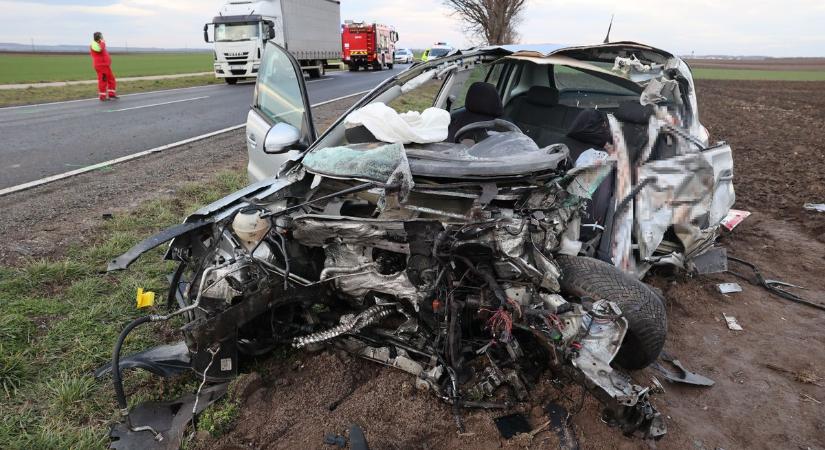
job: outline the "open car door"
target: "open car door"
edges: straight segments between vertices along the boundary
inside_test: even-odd
[[[296,59],[282,47],[272,42],[267,42],[257,79],[252,106],[248,116],[246,129],[249,158],[248,170],[251,181],[256,181],[276,175],[280,166],[292,156],[290,153],[303,151],[315,141],[317,136],[312,117],[306,86],[300,66]]]

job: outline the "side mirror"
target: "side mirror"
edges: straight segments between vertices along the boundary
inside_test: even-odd
[[[263,151],[268,154],[278,154],[287,152],[293,146],[298,143],[301,137],[300,131],[287,123],[282,122],[276,124],[270,128],[265,137]]]
[[[209,39],[208,29],[211,24],[205,24],[203,30],[204,41],[207,43],[210,43],[211,41]]]
[[[268,34],[268,39],[272,39],[276,38],[276,34],[275,25],[273,21],[266,21],[265,23],[267,26],[268,31],[267,36]]]

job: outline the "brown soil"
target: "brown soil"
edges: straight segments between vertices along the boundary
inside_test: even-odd
[[[688,63],[695,68],[745,69],[756,70],[773,70],[784,71],[791,70],[795,71],[800,70],[820,71],[825,70],[825,58],[769,58],[761,60],[731,60],[709,59],[689,59]]]
[[[818,240],[825,243],[825,214],[804,210],[803,203],[825,203],[825,104],[825,82],[699,81],[697,87],[702,121],[709,129],[712,140],[727,140],[734,150],[735,185],[737,194],[737,208],[762,211],[780,220],[787,220],[809,231]]]
[[[665,384],[666,394],[657,395],[654,403],[667,418],[668,434],[656,443],[627,438],[601,421],[599,403],[588,395],[572,423],[581,448],[598,449],[660,448],[665,449],[825,448],[825,387],[798,381],[801,372],[825,376],[825,312],[784,301],[729,274],[695,278],[658,272],[646,280],[663,291],[667,299],[670,323],[666,349],[693,370],[717,381],[713,388],[699,388]],[[825,83],[773,83],[704,81],[699,83],[702,117],[714,138],[728,140],[735,150],[737,206],[754,214],[720,241],[732,254],[757,264],[766,276],[807,287],[801,294],[811,300],[825,299],[825,242],[822,238],[824,216],[802,211],[804,201],[825,202],[822,180],[825,172],[824,143]],[[491,419],[504,413],[478,411],[464,413],[468,434],[458,436],[448,406],[428,394],[415,392],[409,375],[349,357],[326,352],[319,354],[298,353],[293,359],[266,362],[259,370],[265,385],[247,397],[234,431],[218,439],[199,442],[203,448],[230,449],[333,449],[322,443],[324,433],[342,433],[353,423],[363,427],[372,449],[479,449],[518,448],[518,442],[501,440]],[[531,401],[515,409],[525,413],[534,427],[545,422],[539,407],[554,399],[573,411],[581,395],[578,386],[555,390],[548,378],[533,389]],[[559,448],[559,441],[552,432],[539,432],[529,444],[529,448]],[[739,282],[745,291],[729,295],[718,294],[714,285],[721,282]],[[727,329],[721,313],[735,316],[745,331],[736,332]],[[638,383],[647,384],[657,373],[649,369],[632,374]],[[787,369],[788,373],[767,368],[767,363]],[[329,411],[330,403],[341,401],[336,410]]]

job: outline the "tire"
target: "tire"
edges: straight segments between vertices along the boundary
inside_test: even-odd
[[[556,259],[562,271],[561,288],[564,293],[579,297],[589,297],[595,300],[607,299],[615,302],[621,309],[628,322],[628,330],[614,362],[625,369],[634,370],[641,369],[653,363],[659,356],[664,346],[667,333],[667,321],[665,307],[660,297],[649,287],[636,278],[622,272],[612,265],[596,259],[585,257],[558,255]]]
[[[393,69],[394,65],[395,64],[391,63],[387,65],[388,69],[391,70]]]
[[[225,82],[229,85],[235,85],[238,81],[238,79],[236,78],[225,78]]]

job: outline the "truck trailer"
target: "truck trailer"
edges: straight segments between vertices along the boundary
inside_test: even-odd
[[[357,71],[360,67],[381,70],[386,67],[392,69],[394,60],[395,44],[398,40],[398,34],[392,27],[379,24],[348,21],[342,25],[341,33],[343,61],[351,71]]]
[[[340,0],[265,0],[261,1],[229,0],[221,7],[217,16],[204,26],[204,38],[206,42],[214,42],[214,71],[217,78],[222,78],[229,84],[234,84],[240,79],[256,78],[260,66],[261,56],[267,41],[271,40],[289,51],[299,62],[302,68],[312,79],[324,75],[327,61],[340,58],[341,39],[340,32]]]

